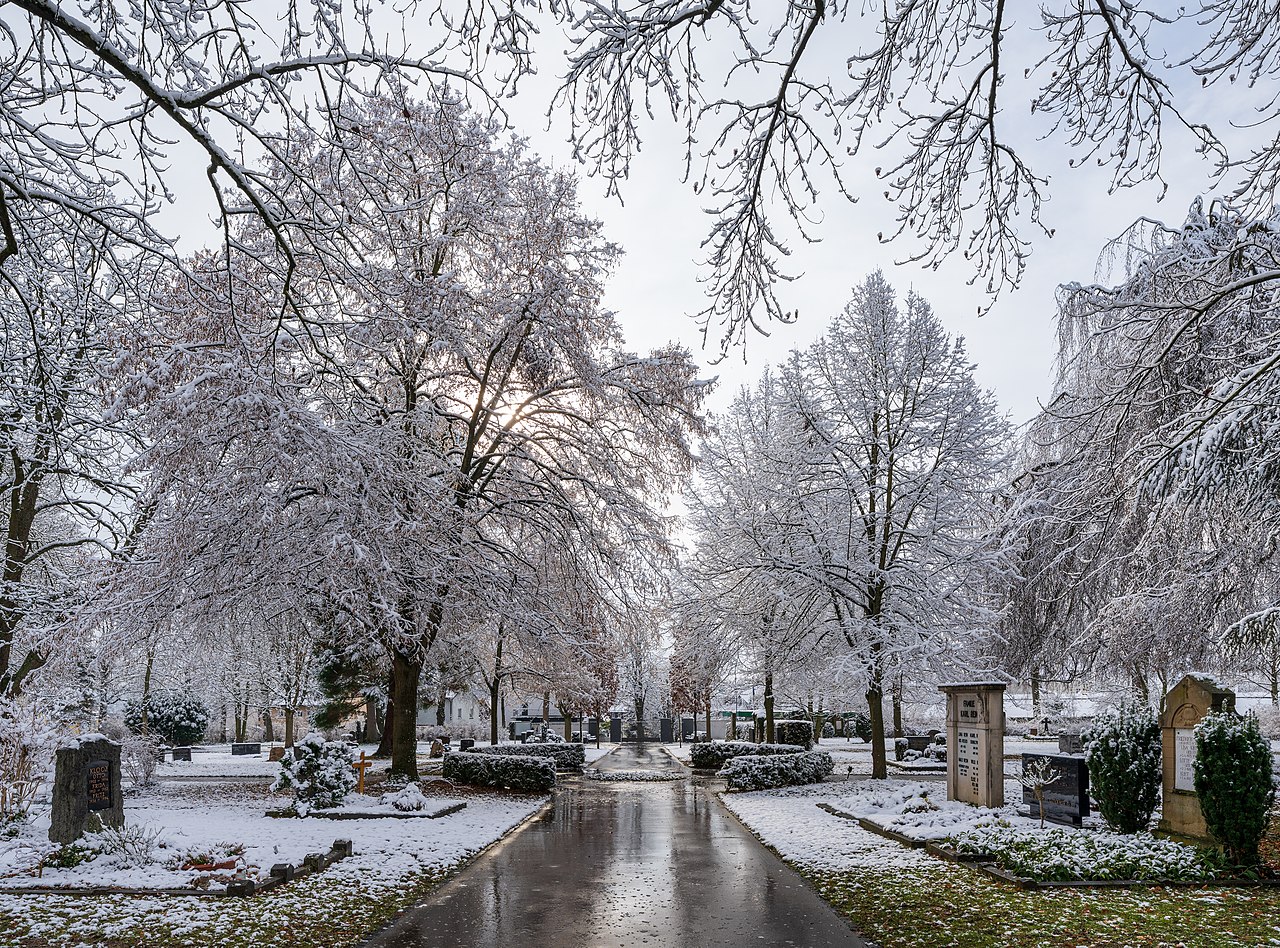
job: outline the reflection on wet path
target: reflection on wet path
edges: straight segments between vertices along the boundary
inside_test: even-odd
[[[483,856],[420,907],[412,910],[367,945],[386,948],[537,945],[541,948],[561,946],[676,948],[741,945],[856,946],[865,945],[825,903],[733,819],[711,795],[714,784],[698,780],[662,783],[607,783],[563,779],[552,810],[545,817]],[[595,765],[607,769],[680,769],[658,746],[624,746]]]

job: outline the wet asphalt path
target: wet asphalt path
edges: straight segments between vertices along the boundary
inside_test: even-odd
[[[366,948],[504,948],[527,945],[549,948],[738,948],[746,945],[856,948],[867,944],[791,870],[744,829],[711,794],[717,784],[700,778],[670,783],[612,783],[562,778],[551,812],[494,848],[366,944]],[[681,770],[658,746],[623,746],[594,765],[606,769]]]

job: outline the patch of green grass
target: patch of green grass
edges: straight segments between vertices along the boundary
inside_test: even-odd
[[[290,946],[322,946],[326,948],[353,948],[400,913],[418,902],[452,872],[429,873],[372,889],[350,879],[309,879],[290,884],[277,891],[254,897],[209,899],[102,896],[77,898],[54,896],[14,896],[0,898],[0,930],[5,931],[4,945],[19,948],[42,948],[49,944],[90,945],[108,948],[188,948],[193,944],[215,944],[223,948],[270,948]]]
[[[881,948],[1138,948],[1217,948],[1280,945],[1280,890],[1229,888],[1152,888],[1024,891],[989,880],[968,868],[941,863],[934,867],[912,870],[859,870],[855,872],[819,872],[796,867],[832,905]]]

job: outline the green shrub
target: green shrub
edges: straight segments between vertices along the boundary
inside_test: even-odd
[[[1096,799],[1102,816],[1113,830],[1123,833],[1135,833],[1148,828],[1159,799],[1162,777],[1161,728],[1153,710],[1138,702],[1124,702],[1116,709],[1100,714],[1084,737],[1091,795]]]
[[[272,790],[291,789],[295,790],[295,808],[301,816],[313,809],[325,809],[338,806],[357,784],[352,749],[343,742],[327,741],[317,735],[308,735],[286,752],[280,763],[281,769]]]
[[[548,792],[555,786],[556,766],[552,759],[542,756],[463,752],[445,754],[442,771],[445,779],[464,784],[502,788],[519,791]]]
[[[792,754],[756,756],[750,755],[737,757],[727,762],[718,774],[726,779],[727,787],[732,790],[756,790],[820,782],[833,771],[833,761],[829,753],[820,751]]]
[[[775,733],[776,743],[799,746],[806,750],[813,746],[814,738],[814,728],[811,721],[789,719],[775,721]]]
[[[197,742],[204,736],[210,717],[209,710],[203,701],[196,696],[175,691],[152,691],[146,699],[147,731],[174,746],[187,746]],[[124,722],[135,733],[142,734],[142,702],[134,701],[127,705]]]
[[[763,756],[800,753],[804,750],[800,746],[785,744],[757,744],[749,742],[727,741],[713,741],[691,745],[691,765],[696,769],[704,769],[719,770],[730,759],[742,756]]]
[[[1194,786],[1207,826],[1233,863],[1244,866],[1258,862],[1258,847],[1268,823],[1268,814],[1275,795],[1272,779],[1272,761],[1269,743],[1262,735],[1257,719],[1251,715],[1243,718],[1233,713],[1209,713],[1195,728],[1197,755],[1194,764]]]

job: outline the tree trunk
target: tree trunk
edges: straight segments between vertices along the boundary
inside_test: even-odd
[[[418,701],[418,689],[423,665],[397,651],[392,655],[392,672],[394,679],[393,735],[391,773],[414,781],[418,778],[417,757],[416,713]]]
[[[1030,681],[1032,708],[1032,716],[1033,726],[1040,726],[1035,722],[1039,722],[1042,717],[1041,704],[1041,683],[1038,669],[1033,669],[1031,674]]]
[[[500,679],[495,676],[489,687],[490,709],[490,744],[496,746],[499,742],[500,693]]]
[[[708,696],[706,706],[706,731],[705,731],[707,740],[711,739],[712,706],[711,697],[709,693]]]
[[[264,729],[263,737],[263,741],[270,743],[275,741],[273,718],[269,709],[263,712],[262,717],[262,721]]]
[[[445,703],[447,699],[446,690],[442,684],[437,690],[436,697],[436,725],[443,728],[446,724]]]
[[[562,706],[558,707],[563,719],[563,736],[566,742],[570,741],[572,734],[572,726],[571,709]]]
[[[887,776],[887,764],[883,708],[883,691],[882,678],[878,672],[873,672],[870,686],[866,695],[868,703],[870,721],[872,732],[872,753],[873,765],[872,778],[884,780]]]
[[[775,742],[774,697],[772,672],[766,672],[764,680],[765,739],[765,743],[771,744]]]
[[[636,714],[637,734],[637,743],[643,744],[645,740],[644,721],[644,699],[638,697],[634,699],[634,706]]]
[[[149,648],[146,654],[140,706],[140,734],[149,735],[148,700],[150,694],[154,660],[154,650]]]
[[[369,697],[365,701],[366,723],[364,738],[364,743],[380,742],[383,730],[377,717],[377,702],[375,698]]]
[[[1273,706],[1280,706],[1280,668],[1273,664],[1270,670],[1270,693]]]
[[[544,729],[549,724],[550,699],[550,691],[544,691],[542,697],[542,714],[541,718]]]
[[[395,676],[393,670],[388,672],[387,691],[388,696],[384,713],[381,737],[379,745],[374,754],[375,758],[384,759],[392,757],[394,741],[395,687]],[[415,726],[415,740],[416,738],[416,724]]]
[[[284,741],[286,749],[294,746],[295,730],[295,717],[296,713],[294,709],[287,707],[284,711]]]
[[[904,684],[901,674],[895,678],[892,690],[892,706],[894,734],[895,738],[902,737],[904,733],[902,714]]]

